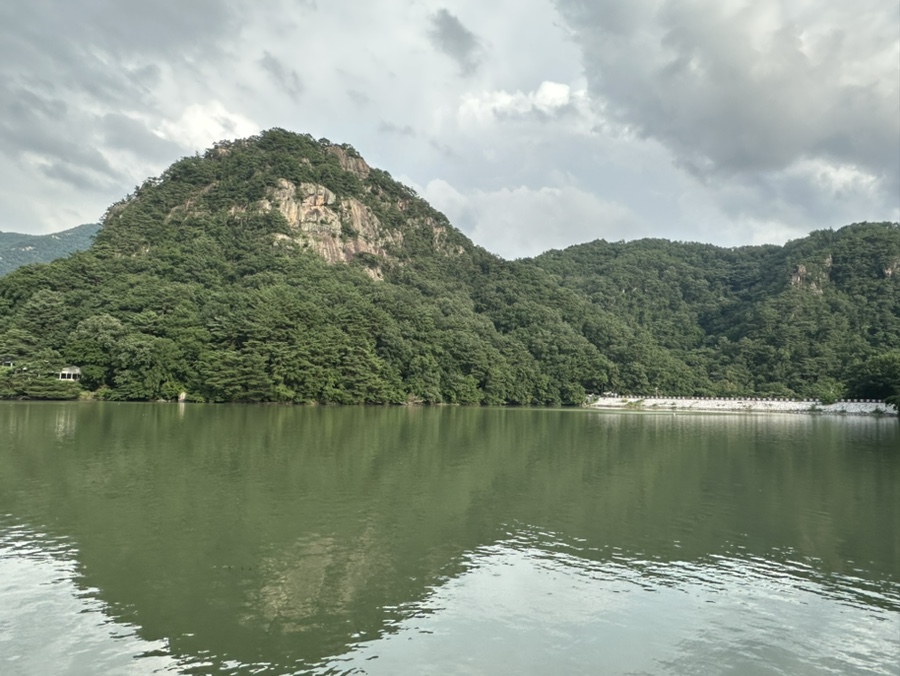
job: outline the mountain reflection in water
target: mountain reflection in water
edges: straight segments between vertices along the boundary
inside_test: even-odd
[[[567,411],[466,409],[305,409],[273,407],[0,404],[0,672],[7,673],[412,673],[895,673],[900,657],[900,547],[895,521],[900,501],[897,421],[771,416],[656,416]]]
[[[357,669],[369,674],[424,673],[474,674],[479,673],[624,673],[635,674],[797,673],[890,674],[899,662],[900,590],[895,587],[889,597],[871,590],[883,608],[873,608],[861,597],[852,579],[840,580],[831,588],[820,583],[814,568],[774,555],[772,559],[714,557],[704,562],[671,562],[629,559],[616,553],[604,561],[577,557],[578,548],[567,547],[543,534],[521,533],[516,537],[467,555],[470,570],[434,591],[426,600],[407,609],[411,617],[395,625],[379,640],[363,644],[328,665],[340,673]]]

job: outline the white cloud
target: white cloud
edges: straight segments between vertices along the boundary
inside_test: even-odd
[[[452,223],[461,224],[463,220],[469,216],[469,208],[470,199],[464,195],[447,181],[440,179],[436,179],[429,182],[425,188],[419,187],[415,188],[420,195],[448,217]]]
[[[506,258],[531,257],[551,248],[562,248],[572,244],[600,239],[616,240],[635,237],[645,230],[636,215],[623,205],[602,200],[590,193],[571,187],[542,187],[534,190],[524,186],[488,191],[477,190],[465,195],[444,180],[434,180],[425,187],[422,195],[443,212],[475,241],[489,250]]]
[[[504,116],[523,116],[534,111],[550,115],[567,106],[572,102],[573,96],[569,85],[544,80],[535,91],[524,93],[518,91],[511,93],[503,90],[484,92],[478,94],[464,93],[459,109],[460,126],[479,125],[487,125]]]
[[[186,107],[179,118],[175,120],[163,120],[156,132],[161,138],[175,142],[184,147],[199,150],[209,147],[217,140],[250,136],[259,132],[260,127],[242,114],[229,111],[221,102],[214,100],[203,104],[192,104]]]
[[[870,172],[856,166],[831,162],[818,158],[804,158],[793,163],[786,171],[787,175],[794,176],[812,183],[824,193],[840,199],[847,196],[855,195],[872,200],[877,199],[879,177]]]

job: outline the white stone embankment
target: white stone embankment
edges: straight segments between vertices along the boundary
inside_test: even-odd
[[[591,396],[585,405],[591,408],[606,409],[689,411],[706,412],[748,412],[807,413],[812,412],[860,415],[897,415],[894,409],[883,402],[875,400],[848,400],[826,405],[814,400],[801,401],[782,399],[726,398],[647,397],[630,396],[603,397]]]

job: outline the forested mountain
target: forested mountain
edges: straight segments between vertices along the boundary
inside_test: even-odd
[[[551,273],[562,285],[587,295],[594,304],[609,308],[629,325],[651,332],[661,346],[708,377],[717,395],[731,396],[758,393],[779,396],[805,395],[826,400],[845,395],[882,397],[892,393],[871,385],[866,363],[873,358],[896,360],[900,378],[900,225],[861,223],[839,229],[818,231],[780,247],[768,246],[727,249],[702,244],[647,240],[624,243],[594,242],[544,254],[529,262]]]
[[[351,147],[275,129],[246,140],[220,143],[203,155],[183,159],[109,209],[90,249],[46,265],[28,265],[0,279],[0,361],[13,365],[0,372],[0,397],[76,397],[79,387],[111,399],[170,399],[185,391],[190,400],[368,403],[578,404],[587,391],[714,395],[837,395],[869,387],[879,378],[893,388],[892,364],[900,361],[900,230],[896,224],[862,224],[818,233],[784,246],[731,249],[650,240],[616,244],[596,242],[522,261],[506,261],[476,246],[414,192],[367,164]],[[58,381],[49,375],[68,363],[82,368],[80,385]]]
[[[9,232],[0,232],[0,276],[26,264],[33,263],[48,262],[67,255],[75,251],[86,249],[90,246],[92,237],[99,230],[100,224],[84,224],[67,230],[47,235],[32,235]]]

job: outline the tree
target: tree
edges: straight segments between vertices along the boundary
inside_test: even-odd
[[[864,363],[851,383],[850,390],[851,396],[861,398],[881,399],[895,405],[900,392],[900,349],[885,352],[872,357]]]
[[[79,366],[82,370],[82,386],[88,389],[96,389],[103,386],[113,387],[117,352],[120,342],[128,331],[120,320],[107,313],[92,316],[80,322],[71,337],[64,351],[66,357],[70,362]]]

